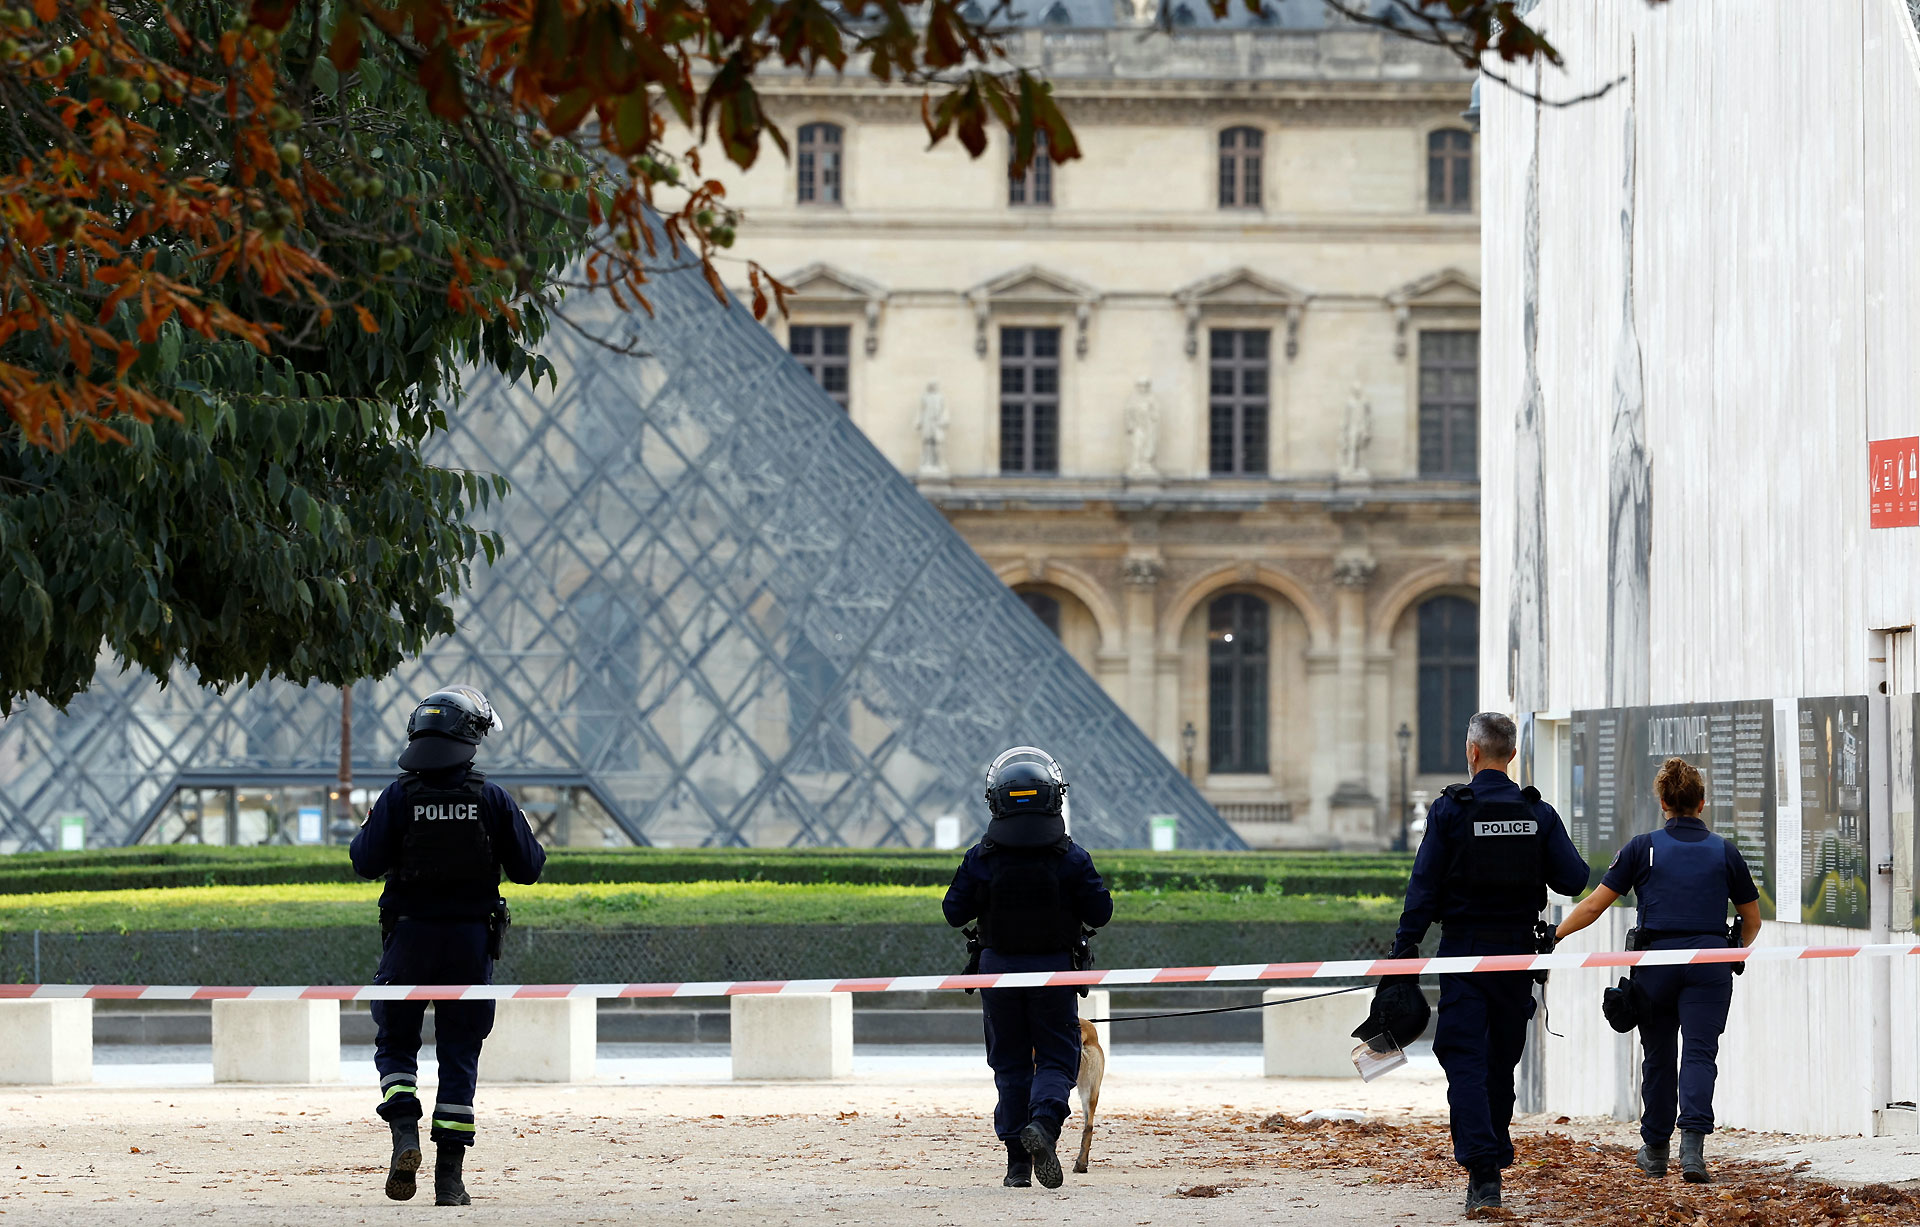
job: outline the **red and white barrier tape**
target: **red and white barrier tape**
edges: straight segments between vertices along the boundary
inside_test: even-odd
[[[1409,975],[1501,972],[1920,955],[1920,942],[1846,946],[1730,948],[1370,960],[934,976],[624,984],[276,986],[245,987],[70,984],[0,984],[0,999],[205,1000],[457,1000],[571,998],[693,998],[788,993],[941,991],[980,988],[1254,982]]]

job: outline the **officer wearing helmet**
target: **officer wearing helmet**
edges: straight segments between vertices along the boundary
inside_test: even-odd
[[[955,929],[978,920],[981,973],[1070,970],[1082,926],[1097,929],[1111,920],[1113,902],[1088,853],[1070,839],[1066,783],[1060,765],[1041,749],[1018,746],[1000,755],[987,769],[985,784],[990,820],[982,841],[967,851],[943,903],[945,918]],[[1029,1187],[1034,1176],[1047,1188],[1059,1188],[1064,1177],[1055,1150],[1079,1071],[1080,1035],[1075,989],[1071,987],[989,988],[981,991],[987,1056],[999,1095],[993,1124],[1008,1153],[1006,1187]]]
[[[511,795],[471,766],[480,741],[502,725],[484,694],[469,686],[456,686],[431,693],[417,705],[408,723],[408,743],[397,761],[403,774],[382,792],[350,847],[353,866],[362,878],[387,877],[380,901],[383,949],[375,984],[489,984],[507,917],[498,889],[502,874],[519,884],[536,882],[546,857]],[[493,1001],[441,1001],[434,1004],[439,1080],[429,1135],[436,1146],[435,1204],[470,1205],[462,1174],[463,1153],[475,1140],[474,1094],[480,1050],[496,1016]],[[394,1143],[385,1192],[392,1200],[410,1200],[421,1161],[417,1065],[426,1001],[375,1001],[370,1009],[377,1028],[375,1062],[382,1081],[378,1114],[389,1123]]]

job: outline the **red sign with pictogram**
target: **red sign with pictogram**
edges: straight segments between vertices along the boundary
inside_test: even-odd
[[[1920,527],[1920,436],[1870,441],[1870,528]]]

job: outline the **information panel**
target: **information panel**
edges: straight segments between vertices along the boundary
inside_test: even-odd
[[[1869,768],[1867,699],[1861,696],[1799,699],[1802,841],[1801,922],[1863,929],[1869,927],[1869,868],[1867,809]]]
[[[1713,830],[1736,843],[1746,858],[1760,890],[1763,916],[1775,916],[1775,845],[1774,704],[1768,700],[1575,711],[1571,716],[1572,813],[1567,816],[1570,834],[1591,868],[1591,883],[1597,883],[1619,848],[1632,836],[1654,830],[1663,820],[1653,784],[1660,765],[1669,757],[1681,757],[1701,769],[1708,789],[1704,817]]]

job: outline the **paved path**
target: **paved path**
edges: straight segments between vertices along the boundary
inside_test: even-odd
[[[1289,1139],[1256,1129],[1270,1112],[1349,1107],[1394,1120],[1432,1116],[1444,1103],[1437,1071],[1416,1066],[1369,1085],[1356,1080],[1264,1080],[1247,1048],[1120,1052],[1102,1100],[1113,1114],[1096,1135],[1094,1169],[1057,1192],[999,1188],[1004,1155],[984,1122],[993,1096],[978,1055],[953,1050],[861,1049],[851,1081],[829,1084],[738,1084],[726,1079],[725,1059],[683,1050],[630,1056],[609,1045],[600,1083],[552,1087],[482,1087],[480,1141],[468,1168],[476,1206],[458,1212],[382,1198],[385,1132],[371,1116],[372,1067],[350,1060],[347,1075],[358,1086],[237,1088],[206,1086],[211,1071],[194,1064],[113,1061],[142,1053],[102,1051],[102,1085],[0,1093],[0,1183],[0,1225],[202,1223],[315,1227],[437,1219],[523,1224],[658,1221],[763,1227],[771,1223],[970,1225],[996,1221],[1105,1225],[1295,1223],[1332,1227],[1459,1222],[1454,1193],[1372,1183],[1363,1172],[1292,1172],[1262,1159]]]

